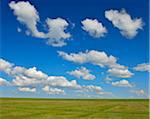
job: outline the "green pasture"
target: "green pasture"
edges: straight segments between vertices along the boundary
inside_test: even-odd
[[[0,98],[0,119],[149,119],[149,100],[136,99],[132,100],[122,99],[111,99],[107,100],[97,99],[29,99],[9,98]]]

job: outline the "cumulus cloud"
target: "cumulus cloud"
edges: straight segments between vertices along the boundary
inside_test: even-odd
[[[112,76],[111,78],[108,74],[104,79],[104,81],[108,84],[110,84],[113,79],[112,80]]]
[[[102,88],[99,86],[89,85],[83,86],[78,84],[76,80],[69,80],[66,78],[62,76],[50,76],[37,69],[36,67],[30,68],[28,68],[28,69],[24,67],[16,66],[13,64],[9,62],[2,59],[0,59],[0,71],[8,74],[12,79],[9,83],[13,84],[11,85],[19,87],[18,90],[26,92],[34,92],[37,90],[33,88],[29,88],[29,87],[44,86],[43,90],[50,94],[54,94],[62,93],[62,88],[69,89],[77,90],[90,91],[94,92],[95,91],[100,93],[101,91],[102,93]],[[1,84],[6,81],[0,79],[1,80],[0,82]]]
[[[66,42],[65,44],[64,39],[67,39],[71,37],[70,33],[66,33],[65,31],[68,26],[69,25],[67,21],[61,18],[52,19],[48,18],[46,21],[47,24],[49,29],[48,33],[46,35],[49,40],[48,39],[47,43],[53,46],[60,47],[66,45]]]
[[[58,94],[56,95],[60,94],[64,94],[65,93],[64,90],[57,88],[51,88],[48,86],[46,86],[42,88],[42,90],[49,94]]]
[[[34,67],[27,69],[23,67],[18,66],[14,66],[11,70],[10,74],[11,73],[13,75],[18,76],[19,74],[19,77],[21,73],[23,75],[30,78],[41,79],[45,79],[49,76],[41,71],[40,71],[36,69],[38,68]]]
[[[141,96],[145,95],[145,91],[142,89],[138,90],[131,90],[130,92],[139,96]]]
[[[38,85],[47,85],[55,87],[55,86],[60,87],[76,88],[79,88],[80,87],[75,80],[69,81],[64,77],[62,76],[48,76],[40,71],[34,70],[36,72],[30,72],[30,76],[29,74],[27,75],[26,76],[26,72],[30,70],[30,69],[34,69],[34,67],[32,68],[26,69],[26,71],[24,73],[16,74],[13,75],[14,79],[12,81],[13,84],[19,86],[28,86],[33,85],[31,86],[35,85],[33,86]],[[43,74],[39,76],[40,73],[41,73]]]
[[[132,85],[128,82],[130,81],[124,80],[119,80],[121,81],[112,82],[112,86],[121,87],[132,87]]]
[[[70,61],[81,64],[86,63],[90,63],[94,65],[97,65],[101,67],[106,67],[111,68],[107,71],[114,76],[124,78],[128,78],[132,76],[133,74],[129,71],[127,67],[124,66],[119,64],[118,62],[117,64],[117,58],[111,55],[109,56],[104,52],[97,51],[93,50],[89,51],[76,53],[70,53],[70,54],[60,51],[58,52],[59,56],[60,56],[64,59],[68,61]]]
[[[148,63],[141,63],[143,64],[138,64],[137,66],[133,68],[135,71],[149,71],[150,73],[150,64]]]
[[[96,94],[99,95],[112,95],[112,93],[111,92],[107,92],[103,91],[103,88],[99,86],[92,85],[88,85],[80,87],[83,89],[77,90],[78,93],[82,94],[82,96],[88,93],[92,93],[91,92]]]
[[[32,5],[27,1],[26,2],[22,1],[16,3],[13,1],[9,3],[9,7],[13,10],[14,14],[15,15],[17,16],[17,20],[21,23],[25,25],[26,25],[26,26],[31,34],[36,37],[42,38],[44,37],[44,33],[38,31],[37,26],[37,22],[39,22],[40,18],[39,20],[39,15],[35,7]]]
[[[76,53],[72,53],[68,54],[64,52],[60,51],[57,53],[59,53],[59,57],[60,55],[63,59],[77,63],[83,64],[84,63],[93,63],[91,64],[102,66],[100,67],[108,66],[113,65],[111,66],[115,65],[117,59],[113,56],[109,56],[104,52],[97,51],[93,50],[89,51]]]
[[[47,84],[51,86],[63,87],[74,88],[75,89],[76,88],[80,88],[80,85],[77,84],[76,80],[68,81],[65,77],[61,76],[50,76],[46,79],[48,80],[45,80],[45,84]]]
[[[11,70],[11,69],[13,66],[13,64],[6,61],[2,59],[0,59],[0,71],[3,71],[9,74]]]
[[[28,1],[24,2],[25,1],[15,2],[13,1],[9,3],[9,7],[13,10],[14,15],[17,16],[17,20],[21,23],[25,25],[26,25],[27,29],[26,33],[27,35],[31,35],[38,38],[47,39],[47,44],[48,44],[55,47],[61,47],[65,45],[66,45],[65,39],[67,39],[71,37],[71,35],[70,33],[66,33],[65,31],[69,25],[67,21],[65,19],[59,18],[53,19],[47,18],[46,22],[48,29],[46,33],[44,32],[40,32],[37,27],[38,23],[40,20],[39,14],[35,7],[30,3]],[[43,27],[45,25],[44,23]]]
[[[0,77],[0,86],[6,86],[10,84],[8,81],[3,78]]]
[[[42,85],[48,84],[52,86],[56,86],[65,87],[75,88],[79,87],[79,86],[75,80],[70,81],[65,78],[66,77],[60,76],[49,76],[41,71],[37,70],[37,68],[36,67],[30,68],[28,68],[28,69],[24,67],[16,66],[13,64],[9,62],[2,59],[0,59],[0,71],[6,73],[14,79],[12,81],[13,85],[20,86],[27,86],[41,84],[41,85],[44,84]]]
[[[96,78],[93,74],[90,74],[90,70],[89,70],[84,67],[80,67],[82,68],[72,71],[68,72],[69,74],[77,78],[82,78],[86,80],[92,80]]]
[[[81,22],[83,26],[82,25],[82,29],[89,33],[90,35],[96,38],[99,38],[104,36],[105,34],[106,32],[107,34],[107,29],[101,24],[103,23],[100,23],[97,19],[91,20],[93,19],[87,19],[89,18],[86,19],[82,21]]]
[[[129,77],[133,76],[133,72],[132,74],[128,69],[126,69],[112,68],[113,69],[109,69],[108,71],[110,74],[111,75],[116,77],[125,78],[131,78]]]
[[[98,93],[102,92],[102,88],[100,86],[88,85],[89,86],[84,86],[82,87],[84,91],[90,92],[94,92]]]
[[[16,75],[12,76],[14,77],[12,81],[13,85],[18,86],[34,86],[42,83],[43,80],[39,79],[38,81],[38,79],[25,76],[22,74],[18,74],[20,75]]]
[[[110,76],[105,76],[107,77],[103,79],[106,81],[112,81],[112,78],[108,77]]]
[[[22,92],[36,92],[36,88],[23,87],[19,87],[18,90]]]
[[[30,68],[26,70],[25,70],[24,74],[29,77],[39,79],[46,79],[48,76],[44,73],[42,71],[38,71],[36,67],[32,67],[34,68]]]
[[[143,23],[141,18],[136,18],[132,19],[130,15],[129,15],[124,9],[120,11],[116,10],[111,10],[105,11],[105,17],[110,21],[111,21],[114,26],[115,27],[119,29],[121,34],[127,38],[130,39],[134,38],[137,34],[139,29],[142,29]]]
[[[12,83],[14,84],[12,85],[23,86],[37,84],[41,83],[41,79],[43,81],[44,78],[45,80],[48,76],[42,72],[37,70],[36,67],[31,68],[27,69],[23,67],[18,66],[14,66],[14,64],[9,62],[2,59],[0,59],[0,71],[3,72],[4,72],[9,75],[13,77]]]

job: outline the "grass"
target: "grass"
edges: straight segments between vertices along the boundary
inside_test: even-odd
[[[133,100],[117,100],[113,99],[109,100],[95,99],[48,99],[29,99],[9,98],[0,98],[0,119],[149,119],[149,100],[141,100],[137,99]]]

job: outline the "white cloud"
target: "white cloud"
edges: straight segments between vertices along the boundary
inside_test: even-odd
[[[0,77],[0,86],[6,86],[10,84],[8,81],[3,78]]]
[[[30,86],[43,85],[47,85],[55,87],[62,87],[66,88],[64,87],[70,88],[77,89],[75,88],[79,88],[81,87],[77,84],[76,80],[74,80],[70,81],[65,78],[66,77],[60,76],[49,76],[45,78],[42,77],[40,78],[41,77],[35,78],[39,75],[34,75],[31,77],[28,76],[23,74],[18,74],[20,75],[14,75],[14,79],[12,81],[13,84],[17,86]]]
[[[18,75],[20,76],[13,76],[14,78],[12,81],[13,85],[18,86],[34,86],[40,84],[42,84],[43,79],[42,81],[42,79],[38,79],[25,76],[22,74]]]
[[[112,77],[108,76],[107,75],[104,79],[104,81],[108,84],[110,84],[111,80],[112,82]]]
[[[82,86],[82,89],[85,91],[90,92],[94,92],[98,93],[102,92],[102,88],[100,86],[88,85],[86,86]]]
[[[137,71],[150,71],[150,64],[148,63],[141,63],[143,64],[139,64],[135,67],[133,69]]]
[[[141,90],[131,90],[130,92],[135,94],[139,96],[141,96],[145,95],[145,93],[143,89],[139,89]]]
[[[29,77],[35,78],[38,79],[46,79],[48,76],[44,73],[40,71],[38,71],[36,67],[32,67],[34,68],[30,68],[26,70],[25,70],[24,74]]]
[[[58,94],[60,92],[61,94],[61,91],[59,90],[57,90],[57,88],[61,88],[77,90],[82,90],[88,92],[95,92],[99,93],[102,92],[102,88],[99,86],[89,85],[83,86],[78,84],[76,80],[69,80],[66,78],[62,76],[50,76],[46,74],[41,71],[37,70],[37,68],[36,67],[30,68],[26,69],[28,68],[12,65],[12,63],[10,63],[2,59],[0,59],[1,72],[5,72],[6,73],[11,77],[13,78],[9,83],[13,85],[11,86],[19,86],[18,90],[23,91],[34,92],[35,89],[30,88],[28,87],[47,86],[51,88],[46,88],[44,89],[48,89],[49,94],[51,94],[55,92]],[[7,73],[7,70],[4,70],[4,67],[8,67],[5,69],[9,68],[9,73]],[[4,82],[4,80],[0,81],[3,82]]]
[[[45,81],[43,80],[48,78],[48,76],[46,74],[41,71],[38,71],[36,67],[31,68],[27,69],[23,67],[18,66],[14,66],[11,70],[10,74],[13,78],[12,82],[13,84],[14,85],[21,86],[36,85],[42,83],[42,81]]]
[[[64,90],[56,88],[51,88],[48,86],[46,86],[42,88],[42,90],[49,94],[64,94],[65,93]]]
[[[75,76],[73,77],[82,78],[86,80],[92,80],[96,78],[93,74],[90,74],[90,70],[89,70],[84,67],[80,67],[82,68],[72,71],[68,72],[69,74]]]
[[[20,86],[24,86],[37,85],[39,84],[43,85],[47,84],[51,86],[67,87],[74,88],[78,88],[81,87],[77,84],[76,80],[74,80],[70,81],[65,78],[66,77],[60,76],[49,76],[41,71],[37,70],[37,68],[35,67],[31,68],[27,68],[29,69],[23,67],[17,66],[2,59],[0,59],[0,71],[6,73],[14,79],[12,81],[13,85]]]
[[[27,69],[23,67],[17,66],[15,66],[11,68],[11,73],[10,71],[11,75],[16,75],[23,74]]]
[[[89,33],[90,35],[96,38],[102,37],[106,34],[104,33],[107,33],[107,29],[101,24],[103,23],[100,23],[97,19],[91,20],[93,19],[87,19],[89,18],[86,19],[82,21],[81,22],[83,26],[82,25],[82,29]]]
[[[22,92],[36,92],[36,88],[23,87],[19,87],[18,90]]]
[[[68,54],[64,52],[60,51],[58,52],[59,56],[61,56],[63,59],[77,63],[83,64],[84,63],[90,63],[94,65],[97,65],[101,67],[106,67],[111,68],[107,71],[114,76],[124,78],[128,78],[132,76],[134,74],[132,73],[128,70],[128,67],[126,67],[117,63],[117,58],[111,55],[109,56],[104,52],[97,51],[93,50],[90,51],[86,51],[85,53],[81,52],[77,53],[72,53]]]
[[[23,67],[17,66],[16,66],[12,68],[10,74],[11,72],[11,74],[16,76],[17,75],[18,76],[20,74],[30,78],[41,79],[45,79],[49,76],[41,71],[40,71],[36,69],[38,68],[34,67],[27,69]]]
[[[143,23],[141,18],[136,18],[132,19],[130,15],[124,10],[124,9],[120,11],[116,10],[111,10],[105,11],[105,17],[110,21],[111,21],[115,28],[116,26],[120,31],[120,33],[124,36],[129,39],[131,39],[137,35],[139,29],[142,29]]]
[[[48,33],[46,35],[49,40],[48,39],[47,43],[53,46],[60,47],[66,45],[66,42],[65,44],[64,39],[67,39],[71,37],[70,33],[66,33],[65,31],[68,26],[69,25],[67,21],[61,18],[52,19],[48,18],[46,21],[47,24],[49,29]]]
[[[113,93],[111,92],[100,92],[97,94],[104,95],[108,95],[113,96]]]
[[[113,69],[109,69],[108,71],[110,74],[111,75],[116,77],[125,78],[131,78],[129,77],[133,76],[133,72],[132,74],[128,69],[126,69],[112,68]]]
[[[130,81],[124,80],[119,80],[121,81],[112,82],[112,85],[118,87],[132,87],[132,85],[128,82]]]
[[[59,56],[61,56],[63,59],[77,63],[81,63],[80,64],[88,62],[87,61],[87,60],[85,56],[87,56],[85,54],[81,52],[78,54],[73,53],[69,54],[68,54],[64,52],[60,51],[58,52]]]
[[[7,73],[8,75],[10,73],[11,69],[13,66],[13,64],[6,61],[2,59],[0,59],[0,71],[3,71]]]
[[[96,93],[98,95],[112,95],[112,93],[111,92],[107,92],[103,91],[103,88],[99,86],[91,85],[85,85],[87,86],[82,86],[80,90],[77,90],[75,91],[79,93],[83,95],[81,96],[86,95],[88,95],[86,94],[93,92],[91,93]]]
[[[43,82],[46,84],[50,86],[62,87],[75,88],[73,89],[77,88],[80,88],[80,85],[77,84],[76,80],[68,81],[65,77],[61,76],[50,76]]]
[[[22,1],[16,3],[13,1],[9,3],[9,7],[13,10],[14,14],[15,15],[17,16],[17,20],[21,23],[25,25],[26,25],[26,26],[31,34],[36,37],[42,38],[44,37],[44,33],[38,31],[37,26],[37,21],[38,23],[40,19],[39,18],[38,12],[37,12],[36,8],[27,1],[26,2]]]
[[[83,64],[84,63],[91,63],[95,65],[102,66],[100,67],[108,66],[112,65],[110,66],[116,65],[116,60],[117,60],[116,58],[112,56],[108,56],[105,52],[96,51],[94,50],[90,50],[92,51],[87,51],[84,53],[85,52],[73,53],[67,54],[67,53],[60,51],[58,52],[59,54],[63,59],[77,63]]]
[[[27,1],[26,2],[22,1],[16,3],[13,1],[9,3],[9,7],[13,10],[14,14],[15,15],[17,16],[17,20],[21,23],[25,25],[26,25],[27,29],[25,32],[27,35],[31,35],[38,38],[47,39],[47,44],[48,44],[55,47],[61,47],[65,45],[66,45],[65,39],[67,39],[71,37],[70,33],[66,33],[65,31],[69,25],[67,21],[65,19],[59,18],[53,19],[47,18],[46,23],[48,28],[47,33],[42,32],[38,31],[37,24],[38,26],[38,22],[40,22],[40,19],[39,14],[35,7]],[[45,25],[44,23],[43,27]],[[17,30],[20,31],[20,29]]]

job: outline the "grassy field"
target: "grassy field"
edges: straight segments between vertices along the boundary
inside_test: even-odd
[[[91,100],[85,99],[80,100],[59,99],[16,99],[0,98],[0,119],[149,119],[149,108],[148,110],[149,104],[149,100],[101,100],[95,99]]]

